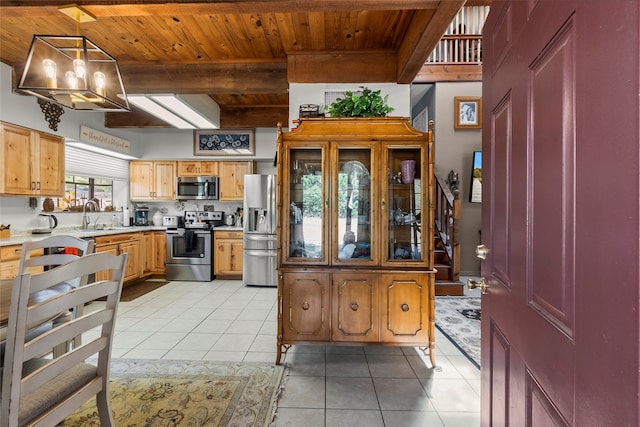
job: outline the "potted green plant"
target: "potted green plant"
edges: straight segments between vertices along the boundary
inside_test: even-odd
[[[388,95],[382,97],[379,90],[374,91],[361,85],[361,94],[355,94],[350,91],[345,91],[345,98],[337,98],[335,102],[328,107],[328,111],[331,117],[384,117],[395,109],[387,105]]]

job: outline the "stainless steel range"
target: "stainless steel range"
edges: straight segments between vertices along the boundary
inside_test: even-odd
[[[184,218],[184,227],[167,228],[167,246],[166,275],[168,280],[189,281],[210,281],[214,279],[213,268],[213,226],[223,224],[223,211],[185,211]]]

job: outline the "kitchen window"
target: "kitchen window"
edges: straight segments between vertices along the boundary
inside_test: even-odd
[[[113,208],[113,180],[109,179],[70,175],[65,175],[65,197],[58,200],[58,208],[63,211],[81,211],[87,201],[92,200],[97,203],[100,211],[108,210]]]

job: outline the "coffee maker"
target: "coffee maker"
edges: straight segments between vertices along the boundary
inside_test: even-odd
[[[134,209],[134,226],[149,226],[149,207],[145,206],[136,206]]]

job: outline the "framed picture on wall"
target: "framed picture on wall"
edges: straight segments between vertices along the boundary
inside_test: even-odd
[[[454,97],[454,125],[455,129],[480,129],[482,121],[482,106],[481,97]]]
[[[255,154],[254,129],[244,129],[222,130],[217,129],[215,130],[194,130],[194,155],[199,156],[240,155],[251,155]]]

